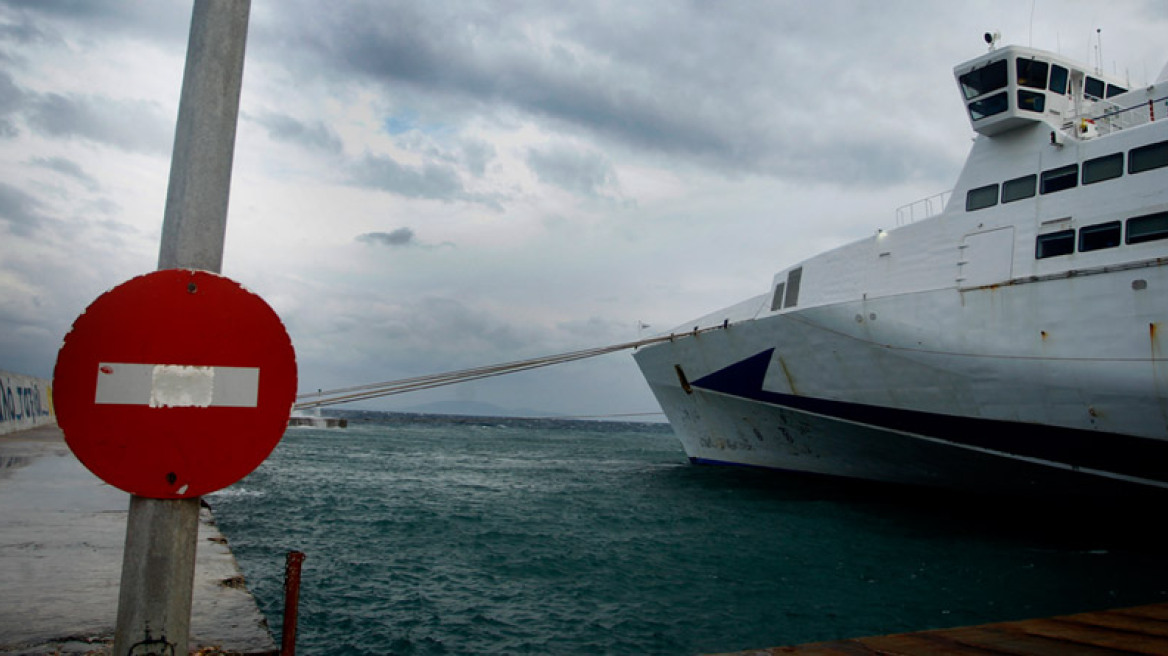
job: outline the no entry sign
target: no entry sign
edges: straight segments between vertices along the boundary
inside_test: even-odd
[[[295,397],[297,383],[295,353],[284,326],[271,308],[259,297],[227,278],[205,271],[163,270],[135,278],[102,295],[75,321],[60,350],[54,373],[53,393],[58,422],[72,451],[85,466],[112,486],[140,496],[158,498],[194,497],[226,487],[246,476],[267,457],[283,435]]]

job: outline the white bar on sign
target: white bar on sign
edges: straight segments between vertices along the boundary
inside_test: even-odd
[[[258,401],[259,367],[233,367],[128,363],[102,363],[98,366],[95,404],[145,405],[152,407],[256,407]]]
[[[218,407],[256,407],[258,403],[258,390],[260,369],[253,367],[214,367],[215,376],[211,406]]]

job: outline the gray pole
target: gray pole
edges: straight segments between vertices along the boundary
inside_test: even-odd
[[[195,0],[174,145],[158,265],[158,269],[193,268],[219,273],[221,268],[235,136],[250,4],[250,0]]]
[[[221,272],[231,171],[250,4],[250,0],[195,0],[177,123],[158,265],[159,269],[187,268]],[[113,654],[120,656],[129,654],[136,644],[141,648],[134,653],[172,653],[178,656],[187,655],[199,513],[199,499],[162,500],[132,496],[129,511]]]

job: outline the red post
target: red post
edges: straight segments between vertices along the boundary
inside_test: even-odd
[[[296,633],[301,570],[301,566],[305,558],[305,554],[298,551],[292,551],[287,554],[285,574],[285,601],[280,656],[295,656],[295,637]]]

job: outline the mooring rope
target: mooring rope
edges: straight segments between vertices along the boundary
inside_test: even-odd
[[[293,410],[301,410],[376,398],[471,381],[585,359],[625,350],[727,328],[728,323],[704,328],[695,327],[692,331],[659,336],[606,346],[585,349],[528,359],[384,382],[354,386],[298,395]]]

